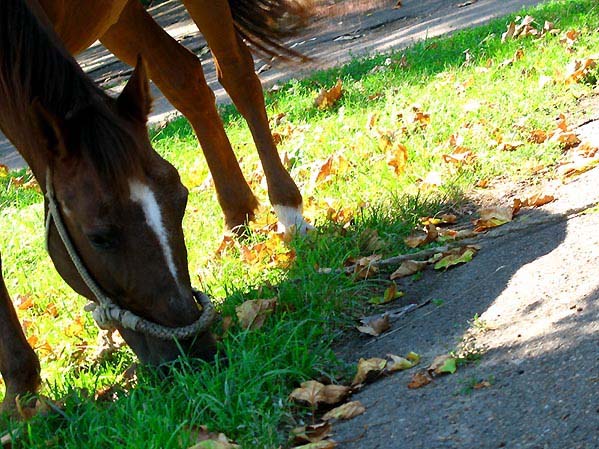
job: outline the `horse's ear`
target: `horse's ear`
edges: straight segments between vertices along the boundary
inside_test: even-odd
[[[150,113],[152,101],[150,93],[149,82],[145,65],[141,55],[138,55],[136,66],[134,71],[124,89],[117,100],[119,111],[123,114],[131,117],[144,123],[145,125],[149,113]]]
[[[37,131],[44,143],[46,149],[55,156],[62,157],[66,156],[67,152],[65,144],[64,131],[64,121],[47,110],[38,98],[34,98],[31,104],[29,112],[33,123]]]

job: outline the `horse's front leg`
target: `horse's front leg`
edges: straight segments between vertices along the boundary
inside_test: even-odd
[[[0,370],[6,386],[6,392],[4,400],[0,406],[0,412],[14,413],[16,405],[15,400],[18,395],[22,397],[35,393],[40,383],[40,366],[38,358],[28,343],[19,322],[14,308],[5,285],[1,272],[1,258],[0,260]]]
[[[229,3],[225,0],[183,0],[188,11],[207,41],[215,60],[219,82],[225,89],[248,124],[258,151],[267,181],[269,198],[281,225],[286,230],[293,226],[302,233],[310,227],[303,218],[302,197],[298,188],[281,161],[269,126],[261,83],[254,70],[254,62],[249,49],[235,30]]]
[[[213,178],[219,202],[224,212],[227,226],[232,229],[244,224],[248,219],[252,219],[258,203],[244,178],[216,108],[214,95],[206,82],[199,59],[165,32],[142,7],[138,0],[130,0],[120,17],[118,22],[109,29],[101,39],[102,43],[121,60],[131,65],[135,65],[138,55],[142,56],[146,63],[150,77],[166,97],[190,122],[199,140]]]

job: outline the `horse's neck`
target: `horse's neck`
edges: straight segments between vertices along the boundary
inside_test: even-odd
[[[3,12],[0,16],[0,127],[30,166],[39,180],[43,179],[48,156],[44,149],[45,141],[39,131],[31,112],[32,102],[36,97],[49,113],[59,118],[64,118],[68,112],[89,100],[90,96],[99,94],[98,90],[82,71],[76,62],[63,47],[36,0],[4,0],[2,6]]]

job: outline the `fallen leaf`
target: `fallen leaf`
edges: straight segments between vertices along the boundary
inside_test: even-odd
[[[566,68],[566,73],[564,76],[564,83],[569,84],[579,82],[584,80],[591,70],[595,68],[597,60],[599,60],[599,53],[582,59],[576,59],[570,62]]]
[[[476,160],[476,156],[471,150],[467,148],[462,146],[457,146],[452,153],[442,155],[443,161],[449,164],[457,165],[458,166],[464,164],[472,164]]]
[[[404,296],[404,292],[398,291],[397,286],[394,282],[391,286],[386,289],[382,297],[377,296],[372,298],[368,301],[370,304],[377,305],[381,305],[386,304]]]
[[[264,324],[266,320],[273,312],[276,307],[278,298],[274,297],[269,299],[265,299],[249,300],[236,307],[236,313],[242,328],[251,330],[260,329]]]
[[[439,260],[435,262],[434,269],[438,270],[443,269],[447,269],[451,267],[456,265],[465,263],[470,262],[476,253],[477,249],[471,246],[464,246],[466,247],[458,248],[454,249],[442,254],[442,256]]]
[[[542,130],[538,129],[530,132],[529,140],[534,143],[540,144],[544,143],[547,139],[547,133]]]
[[[555,196],[541,192],[540,193],[534,194],[528,197],[524,202],[526,206],[533,207],[540,207],[551,202],[555,200]]]
[[[387,364],[386,369],[387,372],[394,372],[409,369],[416,365],[417,363],[406,358],[398,356],[392,354],[388,354],[388,356],[392,360]]]
[[[404,241],[407,246],[411,248],[419,247],[429,243],[437,239],[438,233],[436,226],[430,223],[426,228],[426,233],[421,232],[416,234],[411,235],[405,238]]]
[[[360,401],[353,401],[344,404],[331,410],[324,415],[322,419],[326,421],[334,419],[341,420],[348,420],[360,415],[364,413],[366,409]]]
[[[489,381],[485,380],[484,380],[480,382],[479,382],[472,387],[476,390],[478,390],[483,388],[487,388],[491,386],[491,384]]]
[[[361,326],[356,326],[357,330],[363,333],[374,336],[378,336],[389,329],[390,327],[389,315],[385,314],[382,317],[374,319],[365,324]]]
[[[432,379],[429,374],[425,371],[419,371],[421,372],[414,373],[410,382],[408,385],[408,388],[413,389],[417,389],[422,387],[430,383]]]
[[[355,280],[363,280],[367,279],[379,272],[378,266],[372,265],[383,257],[379,255],[373,255],[366,257],[360,258],[355,264],[353,275]]]
[[[492,208],[484,208],[479,211],[480,218],[474,221],[475,231],[477,232],[481,232],[490,228],[496,227],[512,221],[514,211],[513,207],[494,207]]]
[[[326,439],[331,435],[332,425],[327,422],[318,423],[318,424],[302,426],[292,429],[291,434],[292,437],[296,443],[310,443],[319,442]]]
[[[395,142],[392,147],[392,148],[387,157],[387,164],[394,169],[394,173],[398,176],[404,172],[407,165],[408,155],[406,146],[398,142]]]
[[[323,441],[315,442],[300,446],[296,446],[290,449],[332,449],[336,448],[337,444],[335,441],[331,440],[325,440]]]
[[[385,368],[387,364],[387,360],[380,358],[375,358],[365,359],[361,358],[358,363],[357,372],[352,382],[352,386],[358,385],[371,380],[379,376]]]
[[[390,279],[392,280],[412,275],[423,270],[429,263],[425,261],[418,261],[408,260],[401,263],[399,268],[390,275]]]
[[[235,449],[241,446],[232,443],[223,433],[212,432],[208,432],[206,426],[200,426],[200,428],[203,428],[205,433],[199,434],[198,433],[197,438],[201,441],[187,449]]]
[[[350,387],[339,385],[325,385],[319,382],[311,380],[301,383],[299,387],[293,390],[289,397],[296,402],[305,403],[312,406],[317,406],[321,404],[335,405],[344,400],[350,393]]]
[[[335,86],[328,90],[323,88],[315,100],[315,103],[318,108],[322,110],[332,107],[341,97],[343,93],[342,85],[342,81],[339,79],[335,85]]]
[[[445,374],[449,373],[452,374],[457,370],[457,359],[447,354],[436,357],[431,364],[427,369],[429,373],[436,375]]]
[[[222,257],[224,253],[235,247],[237,243],[237,239],[232,235],[224,234],[219,246],[215,252],[215,256],[218,258]]]
[[[18,310],[27,310],[33,307],[34,305],[34,300],[32,296],[30,295],[18,295],[16,298],[16,305]]]

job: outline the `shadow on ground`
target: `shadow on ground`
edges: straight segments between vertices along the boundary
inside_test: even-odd
[[[599,448],[599,302],[599,280],[596,275],[599,239],[593,231],[599,224],[599,216],[595,214],[559,219],[550,212],[535,211],[519,217],[520,223],[530,219],[531,227],[496,238],[483,238],[481,250],[472,262],[442,273],[428,271],[420,281],[403,281],[400,286],[407,296],[421,303],[427,299],[443,301],[441,307],[431,304],[394,324],[393,333],[376,341],[357,337],[340,351],[345,360],[355,362],[361,357],[383,357],[389,353],[401,355],[414,351],[422,355],[421,368],[425,368],[437,356],[454,350],[466,339],[484,354],[479,361],[459,368],[456,374],[439,378],[421,389],[409,390],[407,386],[415,369],[381,379],[353,397],[367,407],[366,413],[346,423],[334,424],[334,438],[344,448],[510,448]],[[482,380],[492,382],[490,387],[476,390],[471,387]]]

